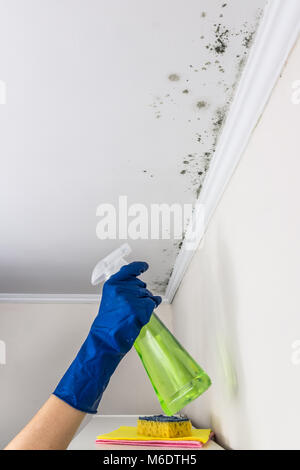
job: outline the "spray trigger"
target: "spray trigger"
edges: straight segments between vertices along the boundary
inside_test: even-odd
[[[97,263],[92,273],[91,282],[94,286],[103,282],[109,278],[112,275],[119,271],[122,266],[128,264],[124,258],[130,254],[132,250],[128,243],[124,243],[118,248]]]

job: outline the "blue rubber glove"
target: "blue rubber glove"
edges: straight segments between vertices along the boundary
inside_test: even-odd
[[[89,413],[96,413],[103,393],[108,384],[110,378],[120,361],[131,348],[141,329],[149,321],[153,311],[161,302],[161,297],[152,295],[146,288],[146,284],[136,277],[148,269],[147,262],[134,262],[121,268],[119,272],[112,276],[104,283],[101,303],[98,314],[93,323],[87,338],[83,344],[75,359],[59,383],[54,392],[55,395],[76,409]]]

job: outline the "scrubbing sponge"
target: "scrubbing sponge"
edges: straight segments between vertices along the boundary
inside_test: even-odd
[[[191,422],[187,418],[183,418],[174,416],[155,415],[157,416],[153,416],[139,417],[137,427],[137,431],[138,435],[153,437],[170,438],[183,437],[190,436],[192,431]]]

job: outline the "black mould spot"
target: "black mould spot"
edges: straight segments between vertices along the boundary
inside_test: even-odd
[[[214,33],[215,37],[215,41],[213,44],[209,44],[205,47],[213,52],[214,52],[219,55],[224,54],[227,48],[229,39],[229,30],[224,26],[219,23],[218,25],[214,24],[215,29]]]
[[[183,170],[179,173],[183,175],[186,174],[186,170]]]
[[[203,11],[201,15],[202,18],[206,17],[206,12]]]
[[[181,92],[184,94],[188,94],[189,92],[189,90],[187,89],[185,89]]]
[[[223,27],[219,24],[216,29],[215,32],[216,39],[215,46],[215,52],[219,54],[223,54],[226,50],[228,43],[228,37],[229,31],[228,29]]]
[[[202,184],[200,184],[197,189],[196,192],[196,198],[198,199],[199,196],[202,188]]]
[[[246,61],[246,57],[242,57],[238,63],[238,70],[240,73],[243,69],[245,65]]]
[[[180,76],[177,74],[173,73],[169,75],[168,78],[169,80],[175,82],[173,81],[178,81],[180,80]]]
[[[226,7],[227,5],[227,3],[224,3],[222,6],[222,8]]]
[[[254,31],[248,33],[247,34],[244,38],[243,41],[243,46],[247,48],[247,49],[250,48],[251,45],[253,41],[254,35]]]
[[[216,111],[215,116],[213,119],[213,129],[215,134],[218,134],[220,131],[224,123],[226,115],[226,107],[221,107],[223,108],[218,108]]]
[[[206,107],[207,107],[207,102],[206,102],[202,100],[203,101],[198,101],[197,104],[198,109],[202,109]]]

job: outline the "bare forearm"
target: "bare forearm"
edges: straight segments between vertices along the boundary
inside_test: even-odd
[[[83,419],[86,414],[70,406],[52,394],[47,401],[32,419],[16,437],[7,445],[6,450],[62,450],[67,448]]]
[[[7,450],[28,449],[37,450],[66,449],[83,419],[86,413],[96,414],[103,393],[113,373],[121,360],[133,345],[143,326],[149,322],[154,308],[158,307],[162,300],[160,296],[154,296],[146,288],[146,284],[137,277],[149,268],[146,262],[134,262],[124,266],[104,283],[101,302],[98,314],[94,321],[87,337],[74,360],[45,404],[28,424],[7,446]]]

